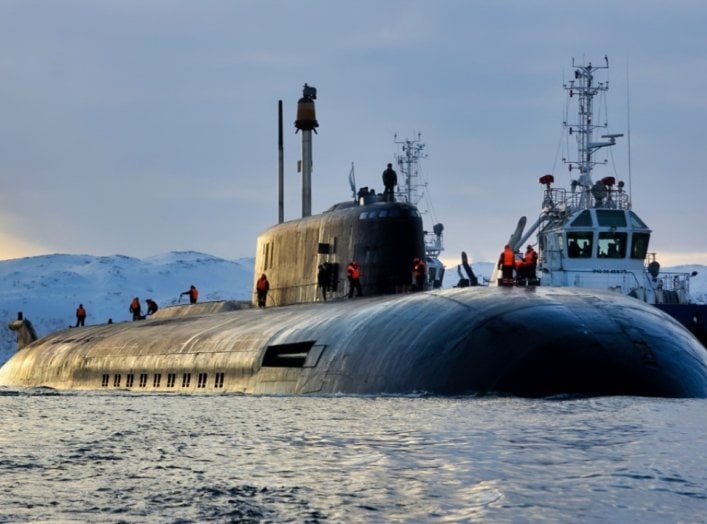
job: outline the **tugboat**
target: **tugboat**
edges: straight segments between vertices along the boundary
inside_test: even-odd
[[[522,216],[508,243],[516,253],[537,232],[538,261],[536,276],[518,279],[513,284],[599,289],[626,295],[655,306],[669,314],[685,326],[706,346],[707,342],[704,320],[707,315],[707,305],[693,303],[689,291],[690,277],[698,274],[662,272],[654,254],[649,252],[650,228],[632,209],[632,202],[623,182],[610,175],[594,181],[592,175],[595,166],[606,164],[595,157],[600,150],[614,146],[622,134],[606,133],[607,123],[597,124],[593,115],[596,97],[608,92],[609,82],[596,82],[595,75],[602,70],[608,70],[608,60],[605,56],[605,64],[600,66],[572,64],[574,71],[573,79],[564,85],[569,101],[576,101],[578,120],[573,123],[565,121],[564,126],[570,136],[576,137],[577,155],[575,160],[562,159],[572,173],[576,173],[569,190],[553,186],[555,179],[551,173],[538,178],[543,187],[541,211],[536,221],[523,234],[526,218]]]
[[[305,85],[295,125],[303,134],[303,217],[279,223],[261,233],[257,242],[254,283],[265,275],[270,284],[269,293],[249,307],[231,302],[207,302],[161,309],[148,320],[66,329],[37,340],[27,319],[21,316],[9,326],[18,333],[18,350],[0,369],[0,386],[154,393],[207,394],[433,394],[437,395],[496,394],[536,397],[559,395],[625,395],[707,398],[707,352],[687,330],[657,309],[635,299],[602,291],[521,286],[501,289],[481,286],[410,291],[412,262],[426,255],[421,215],[413,203],[387,198],[364,187],[354,192],[357,198],[335,205],[321,214],[311,215],[311,133],[318,125],[314,111],[315,88]],[[346,268],[356,261],[363,296],[354,296],[346,281]]]

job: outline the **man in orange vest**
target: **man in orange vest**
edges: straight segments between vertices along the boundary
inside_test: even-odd
[[[144,319],[141,314],[141,307],[140,302],[138,297],[134,297],[130,304],[129,311],[133,316],[133,321]]]
[[[348,298],[353,298],[354,289],[358,290],[357,291],[357,296],[362,296],[362,288],[360,282],[360,268],[356,261],[352,261],[347,268],[347,277],[349,281],[349,289]]]
[[[189,295],[190,304],[194,304],[197,302],[198,298],[198,292],[197,288],[193,285],[191,285],[189,290],[185,291],[180,294],[180,300],[182,295]]]
[[[75,327],[83,326],[85,325],[86,311],[83,305],[84,304],[79,304],[79,305],[76,311],[76,319],[77,319]]]
[[[413,262],[413,274],[414,278],[415,290],[419,291],[423,291],[425,286],[426,269],[426,265],[424,261],[420,258],[415,258]]]
[[[515,260],[515,254],[509,244],[506,244],[503,251],[499,257],[497,268],[502,271],[502,279],[506,284],[510,283],[512,284],[514,276]]]
[[[522,277],[528,279],[536,279],[536,270],[538,255],[531,245],[528,245],[526,249],[525,255],[523,259],[522,268]]]
[[[256,283],[256,289],[258,306],[261,308],[265,308],[267,294],[269,290],[269,282],[267,278],[265,273],[263,273]]]

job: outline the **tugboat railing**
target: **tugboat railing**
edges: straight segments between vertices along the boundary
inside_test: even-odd
[[[568,194],[567,190],[563,188],[551,188],[545,190],[543,202],[543,209],[547,209],[554,216],[565,214],[569,214],[580,209],[598,208],[607,209],[630,209],[630,200],[627,193],[621,190],[606,189],[606,198],[598,199],[591,195],[587,196],[587,191],[572,191]]]
[[[682,291],[689,292],[689,285],[690,273],[672,272],[660,272],[655,281],[656,289],[660,289],[672,291]]]

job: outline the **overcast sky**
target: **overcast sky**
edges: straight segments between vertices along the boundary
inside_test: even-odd
[[[283,99],[285,115],[286,220],[301,214],[300,181],[295,168],[300,155],[300,135],[294,132],[296,104],[305,82],[317,88],[318,134],[313,137],[313,214],[351,197],[347,177],[353,161],[358,184],[382,190],[381,172],[397,151],[393,138],[415,138],[420,132],[428,155],[421,168],[429,183],[427,225],[445,223],[446,260],[455,264],[462,249],[475,261],[495,260],[522,214],[534,221],[541,207],[540,175],[554,173],[559,186],[569,186],[570,174],[559,158],[565,95],[562,85],[572,74],[572,59],[600,64],[609,56],[608,131],[626,134],[608,156],[613,165],[594,174],[628,180],[630,167],[633,208],[654,231],[650,251],[657,251],[662,264],[707,263],[707,137],[707,1],[690,1],[380,1],[163,1],[135,0],[67,1],[1,0],[0,5],[0,259],[55,253],[148,256],[175,250],[196,250],[231,259],[253,255],[257,234],[277,221],[277,100]]]

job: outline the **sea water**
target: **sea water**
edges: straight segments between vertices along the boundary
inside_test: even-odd
[[[184,396],[0,390],[0,521],[95,522],[706,522],[707,518],[707,400],[677,400],[618,397],[530,400],[514,398],[485,398],[305,396]]]

